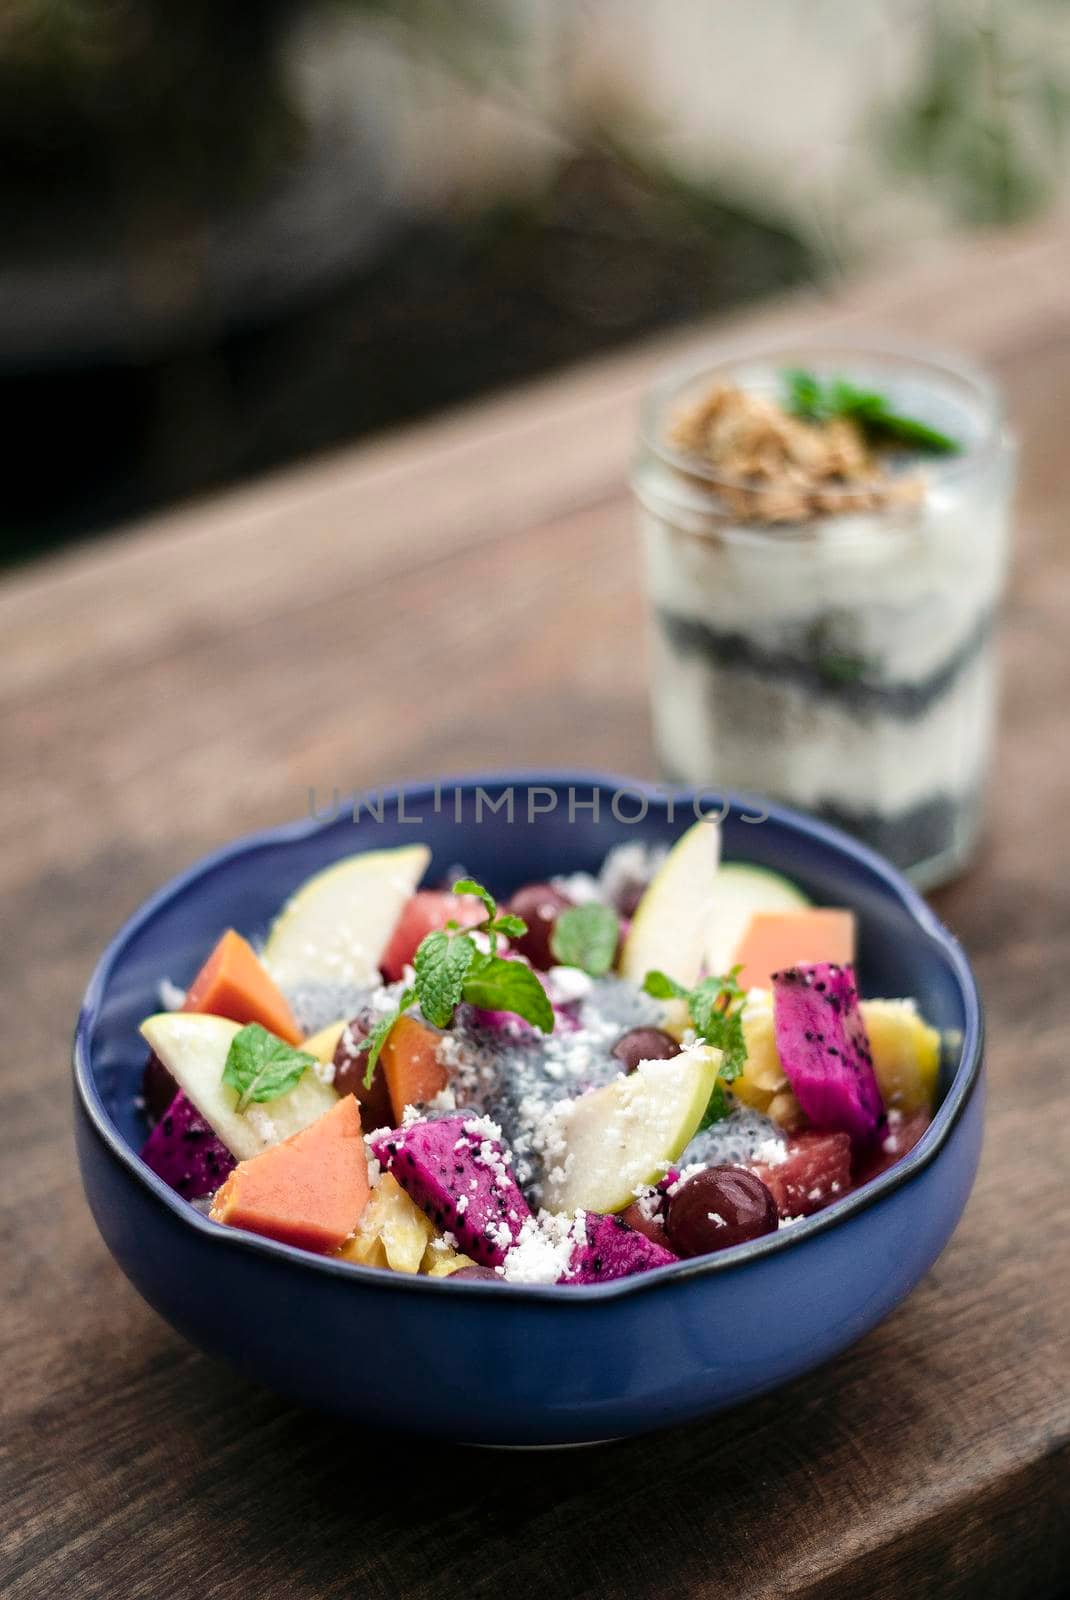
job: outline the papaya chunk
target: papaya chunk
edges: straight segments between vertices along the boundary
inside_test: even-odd
[[[430,1100],[446,1086],[449,1075],[438,1054],[442,1036],[418,1020],[403,1014],[394,1025],[381,1052],[377,1070],[383,1071],[388,1089],[395,1123],[401,1124],[406,1105],[421,1105]]]
[[[191,984],[182,1007],[184,1011],[216,1015],[241,1024],[258,1023],[290,1044],[300,1044],[302,1035],[288,1003],[246,940],[230,928],[222,936]]]
[[[210,1214],[214,1220],[317,1253],[337,1252],[357,1227],[369,1197],[368,1167],[358,1104],[352,1096],[346,1096],[310,1126],[235,1167],[216,1194]]]
[[[738,980],[743,989],[770,988],[773,974],[802,963],[829,963],[843,966],[855,964],[856,925],[853,912],[843,909],[810,907],[794,911],[760,912],[753,914],[735,952],[732,964],[743,967]]]

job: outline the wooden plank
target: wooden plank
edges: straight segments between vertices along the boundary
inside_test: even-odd
[[[1066,627],[1070,598],[1063,511],[1070,482],[1064,435],[1070,294],[1061,265],[1067,238],[1058,228],[974,244],[856,287],[807,312],[829,329],[873,327],[963,344],[998,367],[1024,444],[1019,546],[1005,635],[1007,687],[986,847],[975,870],[937,900],[977,962],[990,1016],[991,1130],[977,1190],[954,1242],[914,1296],[881,1328],[829,1368],[721,1419],[599,1452],[532,1458],[404,1448],[289,1409],[193,1352],[140,1303],[96,1240],[76,1184],[65,1114],[66,1038],[88,968],[111,928],[163,877],[213,842],[304,808],[307,791],[477,765],[560,762],[652,771],[645,711],[638,574],[625,481],[637,393],[685,334],[171,516],[17,574],[0,587],[0,879],[7,913],[2,1002],[14,1048],[2,1061],[0,1244],[6,1270],[3,1592],[14,1600],[91,1596],[264,1597],[535,1595],[897,1597],[904,1592],[1044,1598],[1068,1572],[1068,1288],[1064,1225],[1068,1135],[1064,977],[1070,952]],[[799,319],[797,304],[747,318],[749,334],[778,331]]]

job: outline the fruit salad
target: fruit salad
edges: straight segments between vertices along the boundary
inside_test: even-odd
[[[284,905],[259,950],[236,930],[225,930],[185,994],[161,977],[167,1008],[145,1020],[144,1111],[151,1127],[141,1158],[180,1195],[219,1224],[378,1270],[509,1284],[591,1285],[710,1254],[771,1234],[840,1200],[909,1152],[934,1113],[942,1040],[908,997],[860,998],[855,974],[856,920],[849,907],[816,906],[788,879],[743,861],[721,861],[718,823],[704,817],[661,853],[633,844],[612,850],[600,870],[524,885],[500,905],[484,885],[456,873],[441,887],[422,887],[431,855],[422,845],[356,854],[314,876]]]

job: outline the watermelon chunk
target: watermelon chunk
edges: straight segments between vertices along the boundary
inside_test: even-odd
[[[448,922],[455,921],[462,927],[477,925],[486,915],[484,905],[476,896],[459,896],[445,891],[419,890],[407,900],[380,960],[380,968],[388,984],[400,980],[407,965],[412,963],[417,948],[427,934],[447,928]]]
[[[804,1112],[817,1129],[847,1132],[854,1144],[864,1146],[874,1141],[883,1117],[883,1105],[874,1070],[866,1028],[860,1012],[853,966],[821,962],[794,966],[773,975],[774,1028],[777,1051],[786,1076]]]
[[[235,1160],[188,1097],[180,1089],[155,1125],[140,1153],[147,1165],[184,1198],[191,1200],[213,1193],[235,1167]]]
[[[625,1208],[619,1215],[626,1224],[658,1246],[668,1249],[667,1236],[664,1223],[664,1209],[663,1205],[650,1216],[638,1200]]]
[[[929,1126],[932,1119],[929,1109],[921,1108],[907,1115],[894,1110],[889,1112],[882,1139],[876,1146],[861,1153],[856,1160],[855,1183],[861,1185],[880,1175],[913,1149]]]
[[[847,1133],[806,1131],[788,1140],[786,1159],[778,1163],[748,1163],[749,1167],[773,1194],[780,1217],[810,1216],[851,1191],[851,1142]]]

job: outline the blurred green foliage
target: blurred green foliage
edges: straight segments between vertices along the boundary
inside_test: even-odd
[[[1067,43],[1068,0],[929,0],[918,82],[903,102],[879,119],[880,146],[896,172],[926,183],[959,221],[971,224],[1007,224],[1041,209],[1065,178],[1065,154],[1070,121],[1070,81],[1058,47]]]

